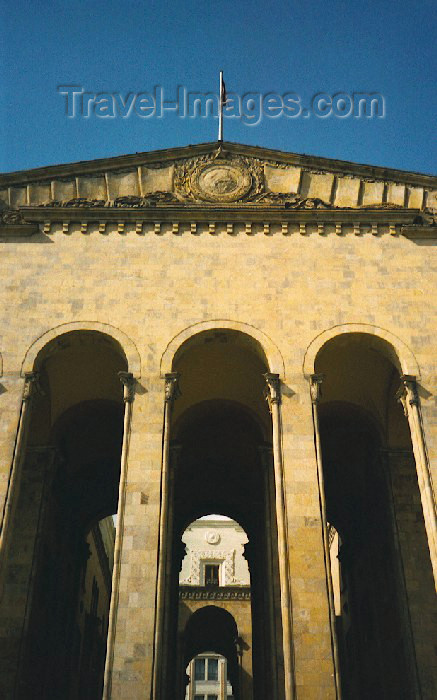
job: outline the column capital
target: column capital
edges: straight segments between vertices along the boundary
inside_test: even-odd
[[[165,383],[165,403],[171,403],[181,395],[178,383],[180,375],[180,372],[172,372],[170,373],[166,373],[164,377]]]
[[[136,381],[132,373],[125,371],[119,371],[118,376],[124,388],[124,402],[129,403],[133,402],[135,394],[135,385]]]
[[[413,375],[401,375],[401,384],[396,394],[396,398],[402,405],[405,416],[408,416],[408,404],[411,406],[419,406],[419,398],[417,388],[417,378]]]
[[[318,373],[320,374],[314,374],[310,375],[310,388],[311,400],[314,405],[318,404],[320,400],[321,396],[321,385],[326,375]]]
[[[263,375],[267,385],[266,388],[266,397],[270,407],[274,404],[281,404],[281,382],[279,374],[267,372]]]
[[[32,395],[34,386],[38,387],[39,384],[40,374],[38,371],[32,371],[30,372],[26,372],[24,376],[25,380],[24,384],[23,397],[23,401],[25,402],[29,401]]]

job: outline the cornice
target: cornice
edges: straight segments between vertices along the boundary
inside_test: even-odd
[[[429,240],[437,238],[436,216],[419,210],[393,207],[361,207],[346,209],[332,207],[308,209],[288,209],[285,205],[248,203],[236,204],[207,204],[166,204],[144,207],[87,206],[65,207],[23,206],[17,209],[3,210],[3,222],[0,221],[0,240],[12,240],[29,237],[39,232],[46,234],[61,233],[72,233],[75,229],[84,234],[95,233],[107,234],[114,231],[121,234],[134,233],[141,235],[152,233],[159,235],[170,233],[177,235],[190,234],[198,235],[204,233],[214,234],[226,233],[231,235],[244,234],[251,235],[260,234],[271,235],[278,233],[289,235],[296,233],[307,235],[316,233],[322,235],[335,234],[340,236],[348,234],[381,236],[385,234],[402,235],[410,239]]]
[[[437,226],[406,225],[402,227],[402,235],[409,239],[414,240],[431,240],[437,238]]]
[[[218,529],[225,528],[232,529],[239,532],[244,532],[244,530],[239,524],[234,521],[230,520],[203,520],[200,519],[190,524],[190,529],[201,529],[205,530],[210,529]]]
[[[36,223],[19,224],[9,225],[2,225],[0,222],[0,240],[5,238],[18,239],[31,237],[39,232],[39,225]]]
[[[295,221],[352,221],[359,220],[373,222],[387,221],[413,225],[415,219],[423,216],[423,212],[417,209],[364,207],[343,209],[337,208],[315,209],[290,209],[283,205],[246,203],[241,205],[212,204],[192,205],[169,204],[146,207],[108,207],[104,206],[90,207],[56,207],[22,206],[19,210],[26,222],[63,221],[98,221],[102,220],[113,221],[125,220],[130,221],[140,220],[147,221],[173,221],[177,222],[196,221],[202,222],[225,221],[245,222],[271,220],[280,221],[284,220]]]
[[[70,234],[75,228],[84,234],[117,232],[121,234],[134,233],[141,235],[152,233],[160,235],[171,233],[176,235],[209,233],[213,234],[226,233],[232,235],[244,233],[248,235],[281,233],[285,235],[298,234],[374,235],[403,235],[411,239],[433,239],[437,237],[437,228],[434,217],[417,209],[361,207],[353,209],[328,208],[320,209],[287,209],[284,205],[243,203],[239,204],[204,205],[168,204],[141,208],[101,206],[82,207],[57,207],[23,206],[13,212],[20,215],[0,226],[0,238],[10,240],[31,236],[39,231],[45,234],[61,233]]]
[[[179,600],[212,600],[235,601],[251,600],[251,591],[250,586],[226,586],[214,588],[208,588],[201,586],[181,585],[179,588]]]

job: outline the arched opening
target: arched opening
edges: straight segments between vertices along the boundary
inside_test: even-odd
[[[92,331],[75,331],[56,338],[40,351],[35,361],[38,380],[33,395],[17,485],[3,605],[12,606],[16,631],[11,643],[17,670],[11,682],[11,697],[40,699],[57,698],[99,700],[102,695],[111,587],[115,532],[113,516],[117,513],[120,458],[123,435],[123,388],[117,373],[127,371],[127,363],[120,346],[108,336]]]
[[[202,697],[237,698],[239,683],[243,694],[246,689],[242,686],[248,686],[250,691],[252,683],[251,676],[252,623],[249,564],[245,558],[245,549],[248,544],[248,538],[243,528],[235,521],[222,515],[212,514],[198,519],[187,527],[182,538],[186,551],[182,564],[179,582],[178,636],[181,640],[180,654],[182,671],[185,667],[186,698]],[[229,635],[229,626],[224,629],[223,624],[217,624],[207,615],[199,616],[201,611],[211,611],[211,604],[218,606],[218,610],[228,613],[236,622]],[[193,635],[187,633],[194,617],[198,622],[203,619],[203,627],[199,623]],[[187,667],[185,659],[197,649]],[[249,652],[249,658],[242,658]],[[228,652],[223,655],[224,648]]]
[[[384,352],[384,341],[376,345],[371,336],[358,333],[338,336],[327,342],[316,356],[315,372],[323,377],[321,398],[318,406],[327,519],[329,524],[331,572],[334,592],[334,605],[342,690],[345,700],[408,698],[420,696],[432,681],[432,659],[420,644],[424,624],[431,640],[435,635],[430,618],[434,603],[433,580],[408,421],[396,396],[402,379],[392,361],[393,347]]]
[[[239,645],[240,641],[237,624],[233,616],[227,611],[222,608],[212,605],[206,605],[193,613],[187,622],[183,634],[184,665],[187,670],[187,679],[191,694],[183,696],[191,698],[196,697],[206,698],[215,696],[220,697],[220,691],[225,693],[226,699],[234,698],[238,700],[242,697],[241,689],[244,683],[242,666],[239,661]]]
[[[251,598],[246,631],[240,635],[243,652],[243,666],[247,661],[244,700],[264,698],[281,683],[281,624],[273,465],[271,445],[271,418],[265,396],[265,380],[263,376],[268,370],[262,350],[253,340],[239,332],[226,329],[217,329],[196,335],[181,347],[174,360],[173,371],[178,372],[181,395],[175,403],[172,417],[170,519],[171,558],[166,613],[164,675],[167,681],[165,698],[185,697],[185,670],[190,659],[182,652],[178,614],[179,573],[185,553],[184,532],[191,523],[210,513],[219,513],[237,522],[243,528],[248,540],[243,552],[250,571]],[[177,669],[178,677],[171,670]]]

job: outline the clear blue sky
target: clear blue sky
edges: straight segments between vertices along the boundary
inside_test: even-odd
[[[57,85],[75,84],[92,93],[152,92],[155,85],[162,86],[168,99],[174,99],[178,84],[193,92],[217,91],[219,69],[223,68],[228,92],[297,93],[307,106],[315,93],[379,92],[385,97],[385,119],[298,117],[263,118],[257,126],[250,126],[237,119],[225,119],[225,140],[434,174],[437,160],[436,29],[437,3],[433,0],[415,2],[388,0],[283,0],[279,2],[235,0],[164,2],[133,1],[1,0],[0,52],[0,170],[4,172],[57,163],[85,160],[217,140],[217,119],[181,118],[169,113],[163,118],[140,119],[134,112],[129,118],[102,119],[96,117],[67,119],[64,97],[57,92]]]

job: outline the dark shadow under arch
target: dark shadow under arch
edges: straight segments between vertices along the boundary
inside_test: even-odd
[[[238,659],[237,652],[238,630],[234,617],[227,611],[216,606],[208,605],[193,613],[187,623],[184,633],[184,659],[185,667],[197,655],[204,652],[214,652],[222,655],[227,659],[229,676],[236,697],[238,698]]]
[[[117,512],[121,446],[123,437],[123,404],[108,400],[84,401],[68,409],[60,417],[54,426],[51,435],[53,444],[58,448],[61,459],[55,478],[54,487],[62,501],[65,514],[71,516],[84,532],[101,519]]]
[[[265,437],[259,424],[245,408],[235,402],[216,400],[203,402],[192,407],[182,416],[176,430],[175,443],[181,447],[175,477],[175,527],[181,534],[190,522],[208,513],[221,512],[240,523],[249,536],[258,529],[259,523],[252,510],[263,494],[263,477],[258,448],[265,443]]]

